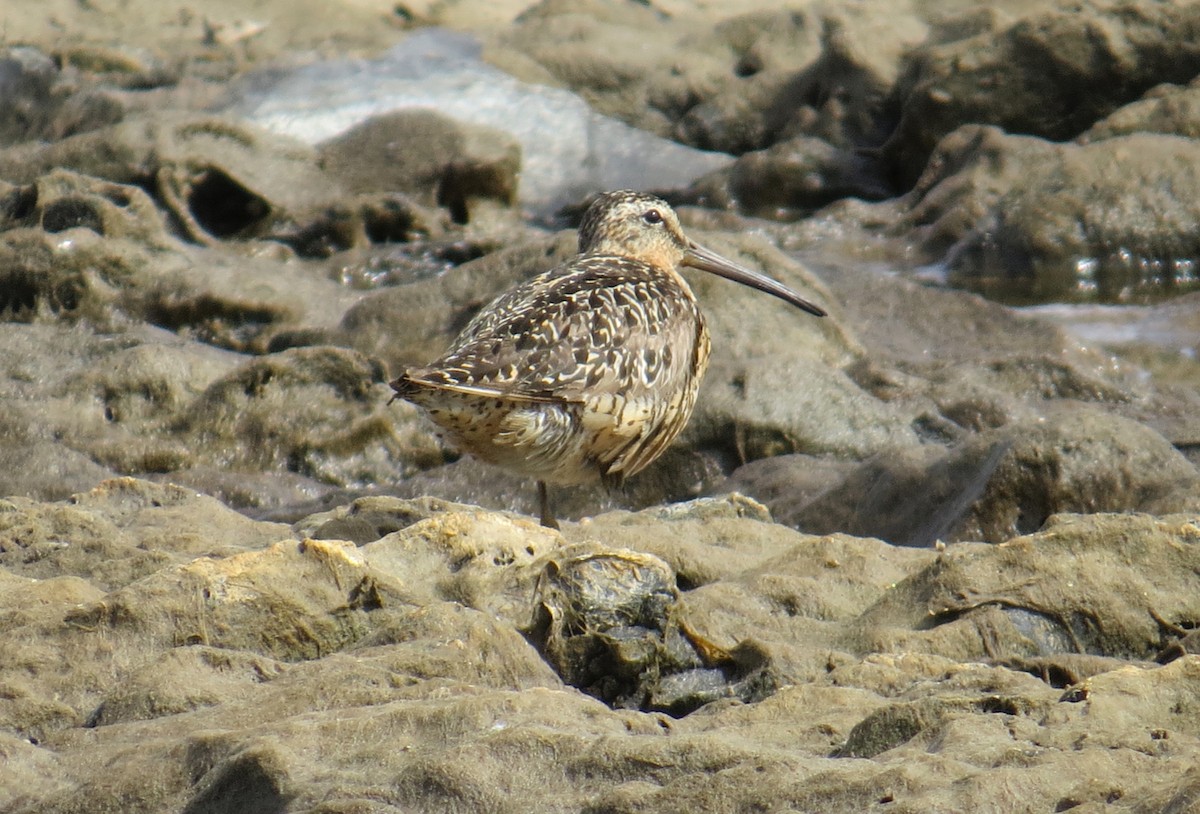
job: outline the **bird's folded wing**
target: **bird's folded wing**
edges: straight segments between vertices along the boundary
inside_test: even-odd
[[[440,377],[417,373],[407,373],[402,378],[409,386],[413,386],[440,390],[485,398],[494,398],[511,402],[535,404],[560,404],[572,401],[559,395],[541,392],[530,392],[522,390],[519,382],[458,382],[448,381]]]

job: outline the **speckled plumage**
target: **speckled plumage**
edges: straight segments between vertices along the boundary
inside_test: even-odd
[[[567,264],[538,275],[499,297],[472,320],[442,357],[428,365],[408,369],[392,383],[397,396],[424,408],[453,445],[486,461],[537,479],[542,493],[542,523],[556,525],[545,500],[545,484],[578,484],[599,478],[613,484],[642,470],[663,452],[689,419],[709,356],[709,334],[690,288],[677,271],[682,264],[711,270],[757,286],[752,274],[734,266],[721,270],[710,265],[720,259],[685,238],[671,207],[653,196],[625,191],[602,194],[589,208],[579,229],[579,255]],[[790,301],[816,314],[824,313],[788,291]]]

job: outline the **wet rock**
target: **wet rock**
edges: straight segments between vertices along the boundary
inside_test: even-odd
[[[111,47],[90,43],[82,43],[61,48],[55,58],[66,68],[102,79],[107,83],[131,90],[144,90],[178,83],[181,79],[179,65],[169,64],[150,50],[126,45]]]
[[[997,664],[1030,673],[1051,686],[1065,688],[1081,683],[1092,676],[1129,666],[1127,660],[1111,657],[1072,653],[1056,653],[1031,657],[1016,657],[1005,660],[998,660]],[[1149,667],[1150,663],[1138,663],[1143,667]]]
[[[949,283],[1000,299],[1019,302],[1099,300],[1130,301],[1186,290],[1195,285],[1192,269],[1197,252],[1184,225],[1196,217],[1191,200],[1173,191],[1188,188],[1198,149],[1193,141],[1173,136],[1141,134],[1104,139],[1082,146],[1053,144],[1025,137],[1007,136],[992,128],[967,127],[950,134],[940,143],[901,222],[935,254],[948,247]]]
[[[656,557],[627,550],[576,546],[564,550],[546,563],[539,579],[530,634],[566,683],[579,688],[614,707],[664,711],[680,716],[721,698],[736,698],[748,702],[758,701],[774,692],[776,679],[771,673],[768,656],[763,652],[726,651],[705,640],[688,626],[671,567]]]
[[[704,177],[691,186],[683,198],[708,206],[734,210],[747,215],[784,220],[793,219],[847,196],[873,200],[889,197],[891,192],[880,179],[877,165],[873,159],[832,147],[826,142],[810,137],[797,137],[774,145],[766,150],[750,152],[743,155],[730,167]]]
[[[931,702],[905,702],[889,705],[873,713],[858,723],[850,732],[846,742],[835,753],[836,757],[853,758],[871,758],[908,742],[921,733],[942,726],[957,706],[961,710],[966,704],[948,704],[940,700]]]
[[[722,456],[710,451],[696,451],[674,446],[635,478],[617,487],[609,488],[599,483],[567,488],[550,487],[550,499],[558,518],[584,518],[617,508],[634,510],[692,499],[715,489],[724,478]],[[444,499],[493,509],[515,511],[530,516],[538,515],[539,499],[533,481],[479,461],[468,455],[443,465],[442,460],[457,455],[453,450],[444,450],[415,462],[419,465],[433,464],[430,468],[412,474],[388,489],[398,497],[417,498],[424,495],[436,495]],[[414,430],[427,434],[430,430],[426,419],[418,417]]]
[[[285,662],[312,659],[341,649],[364,636],[368,626],[364,615],[381,607],[389,588],[368,572],[352,544],[341,541],[284,541],[262,550],[219,559],[201,558],[175,568],[167,568],[108,594],[103,600],[74,608],[63,621],[68,625],[96,633],[129,625],[139,630],[138,645],[156,651],[172,646],[201,644],[232,650],[251,650]]]
[[[0,154],[0,440],[0,574],[0,809],[17,812],[278,810],[371,811],[991,810],[1184,809],[1196,795],[1196,386],[1193,294],[1164,305],[1013,310],[938,285],[974,271],[992,233],[1021,263],[1130,246],[1136,271],[1177,280],[1152,292],[1119,267],[1105,282],[1154,299],[1185,288],[1192,211],[1175,190],[1190,188],[1188,140],[1188,89],[1143,90],[1195,74],[1191,6],[1148,2],[1057,9],[1040,0],[935,10],[867,1],[741,13],[683,2],[538,4],[421,3],[341,8],[267,0],[248,22],[217,3],[201,18],[135,0],[118,16],[90,4],[0,4],[0,29],[18,43],[20,92],[0,123],[32,130]],[[688,438],[624,494],[569,490],[562,533],[466,503],[529,511],[532,486],[448,453],[407,405],[386,406],[385,369],[428,360],[499,290],[574,253],[574,234],[545,237],[552,209],[596,187],[679,187],[730,162],[625,127],[679,134],[684,120],[707,140],[764,147],[708,193],[757,213],[803,218],[786,224],[684,207],[688,229],[726,253],[782,277],[833,312],[818,322],[720,280],[695,279],[714,333],[714,363]],[[565,683],[524,632],[547,562],[561,569],[542,599],[571,598],[578,552],[619,552],[660,577],[607,593],[668,610],[580,637],[563,624],[563,654],[594,647],[623,661],[566,661],[584,685],[669,714],[613,708]],[[414,105],[517,133],[525,163],[513,207],[509,137],[431,156],[429,167],[469,163],[460,192],[437,197],[444,173],[405,193],[373,186],[398,154],[377,147]],[[773,521],[764,505],[740,496],[658,505],[717,488],[717,478],[748,460],[771,507],[818,505],[831,533],[817,538]],[[811,217],[799,210],[843,194],[873,195],[870,181],[890,161],[901,187],[921,171],[917,147],[951,132],[915,195],[881,204],[836,200]],[[1002,134],[955,115],[1039,127],[1095,128],[1072,144]],[[379,113],[357,133],[331,172],[314,145]],[[956,528],[964,542],[914,549],[844,532],[946,539]],[[419,21],[456,21],[485,40],[426,30],[388,52]],[[1105,506],[1179,515],[1044,515]],[[892,88],[906,50],[926,36],[903,88]],[[304,137],[304,144],[274,138],[237,112]],[[881,143],[900,111],[907,117],[887,151],[858,152]],[[478,132],[439,120],[429,136]],[[762,237],[805,255],[800,267]]]
[[[0,563],[11,574],[39,581],[71,576],[85,579],[105,589],[121,587],[174,563],[181,563],[200,555],[225,555],[241,548],[257,548],[288,535],[287,526],[251,521],[209,497],[174,486],[153,484],[129,478],[109,480],[64,502],[45,504],[14,496],[3,504],[3,550]]]
[[[391,244],[341,252],[329,262],[330,276],[347,286],[362,291],[389,287],[439,275],[457,266],[501,249],[505,243],[494,237],[481,236],[456,239],[452,234],[440,239],[418,240],[405,244]]]
[[[163,216],[143,189],[134,185],[114,183],[63,169],[55,169],[36,179],[29,186],[15,188],[14,193],[19,195],[20,207],[10,209],[7,226],[40,228],[48,233],[55,234],[78,228],[88,230],[103,237],[128,239],[154,248],[169,249],[172,245]]]
[[[127,104],[108,86],[80,73],[62,51],[48,52],[32,45],[17,45],[0,50],[0,148],[25,142],[57,140],[67,136],[120,122],[126,112]],[[9,37],[8,42],[23,42]]]
[[[447,601],[456,602],[504,620],[515,628],[527,625],[531,611],[530,604],[543,564],[542,559],[551,555],[561,544],[561,537],[526,518],[491,513],[471,507],[460,510],[452,505],[434,505],[430,516],[364,546],[361,552],[370,566],[398,577],[409,600],[418,605]]]
[[[330,139],[371,116],[412,108],[432,109],[450,118],[507,131],[520,143],[522,163],[518,195],[522,204],[545,216],[591,192],[633,186],[652,189],[678,187],[728,162],[728,157],[689,149],[595,113],[579,96],[562,90],[521,82],[481,61],[479,43],[468,35],[432,28],[412,33],[401,43],[373,61],[328,61],[286,72],[252,76],[231,90],[227,112],[274,132],[316,143]]]
[[[513,27],[496,38],[500,45],[529,56],[556,81],[575,91],[597,109],[637,127],[705,149],[738,154],[767,147],[779,140],[803,134],[821,137],[840,147],[879,142],[883,136],[879,115],[888,90],[895,78],[904,46],[921,41],[927,28],[910,12],[893,4],[865,3],[852,9],[842,6],[750,10],[730,17],[692,6],[669,15],[618,4],[594,1],[581,10],[579,4],[542,3],[524,12]]]
[[[248,652],[200,644],[172,648],[155,660],[132,671],[122,683],[106,694],[85,725],[97,727],[138,720],[145,720],[182,713],[231,701],[248,694],[256,685],[272,680],[287,668],[283,663]]]
[[[0,279],[4,285],[4,294],[0,296],[0,312],[6,320],[31,321],[38,315],[72,322],[84,318],[94,319],[102,325],[111,324],[114,314],[124,306],[138,309],[153,288],[165,289],[184,258],[165,253],[160,259],[161,276],[155,279],[146,273],[147,248],[120,240],[106,241],[89,226],[104,228],[104,219],[124,221],[118,205],[76,198],[79,207],[71,212],[77,219],[74,224],[63,224],[65,232],[54,234],[31,228],[15,228],[0,234],[0,257],[3,263]],[[58,214],[65,214],[73,204],[67,204]]]
[[[924,40],[928,27],[905,7],[890,4],[864,3],[857,7],[811,7],[805,11],[760,11],[732,19],[716,29],[717,36],[726,36],[737,61],[712,91],[685,112],[675,130],[680,139],[700,147],[739,154],[764,149],[783,140],[803,135],[820,138],[841,149],[877,145],[886,137],[890,119],[885,110],[886,98],[896,79],[905,49]]]
[[[426,431],[417,432],[415,420],[397,427],[386,408],[379,366],[350,351],[325,347],[299,349],[252,360],[156,332],[109,334],[100,342],[93,331],[46,325],[9,325],[0,329],[10,349],[4,390],[11,409],[0,452],[13,466],[6,479],[10,494],[62,496],[116,473],[144,473],[188,483],[241,505],[270,506],[309,500],[336,485],[361,485],[364,479],[385,481],[404,471],[403,459],[418,462],[440,452]]]
[[[25,184],[54,169],[64,168],[118,183],[137,185],[154,190],[162,206],[169,212],[184,235],[195,242],[210,243],[217,239],[254,237],[267,231],[285,217],[298,217],[320,208],[332,199],[331,180],[318,169],[314,153],[307,146],[230,119],[177,113],[131,120],[46,145],[28,145],[0,153],[0,177]]]
[[[441,234],[440,218],[428,207],[422,207],[394,191],[342,189],[334,175],[322,171],[320,155],[307,146],[227,119],[176,112],[157,117],[148,116],[42,148],[22,150],[11,158],[23,166],[16,177],[23,178],[45,166],[67,165],[86,173],[152,190],[161,206],[169,213],[172,227],[193,242],[211,246],[220,240],[264,239],[282,242],[304,256],[321,256],[374,241],[403,240]],[[379,172],[380,155],[363,154],[359,159]],[[339,170],[350,170],[334,161]]]
[[[915,181],[939,140],[965,122],[994,125],[1009,132],[1031,134],[1057,142],[1074,138],[1098,120],[1162,82],[1187,82],[1200,70],[1200,53],[1191,34],[1198,22],[1195,8],[1168,3],[1130,4],[1095,3],[1078,9],[1054,8],[1036,10],[997,33],[977,33],[949,42],[933,42],[914,50],[894,92],[903,105],[900,123],[888,146],[889,158],[903,177]]]
[[[1019,424],[994,434],[1011,438],[1011,452],[1002,457],[983,497],[972,509],[970,518],[960,538],[998,540],[1039,529],[1050,515],[1067,512],[1143,511],[1158,514],[1200,510],[1200,472],[1156,432],[1132,421],[1093,410],[1069,408],[1049,413],[1038,425]]]
[[[32,47],[17,47],[0,50],[0,108],[4,111],[0,123],[0,145],[10,145],[35,138],[46,129],[47,119],[52,113],[45,104],[58,76],[58,68],[49,56]]]
[[[275,469],[297,473],[320,481],[346,484],[385,481],[394,476],[397,440],[385,415],[384,376],[378,365],[354,352],[330,347],[298,348],[255,359],[210,384],[203,393],[176,414],[177,429],[198,454],[192,460],[252,471]]]
[[[841,261],[828,265],[824,277],[845,313],[845,322],[865,349],[864,360],[847,368],[847,373],[865,390],[912,416],[924,439],[943,445],[965,440],[968,434],[1039,416],[1045,401],[1089,402],[1155,429],[1188,456],[1200,431],[1194,419],[1196,373],[1189,359],[1200,300],[1189,294],[1155,307],[1103,306],[1053,306],[1022,310],[1008,309],[966,293],[930,287],[897,277],[881,277],[859,263]],[[816,267],[829,260],[814,259]]]
[[[736,470],[722,489],[735,489],[764,502],[778,521],[814,534],[842,530],[861,536],[877,537],[899,545],[923,547],[945,539],[974,539],[958,532],[965,516],[984,493],[1007,446],[972,445],[954,455],[935,447],[915,447],[884,453],[855,467],[832,467],[805,455],[787,455],[754,461]]]
[[[85,322],[104,332],[118,333],[128,328],[130,319],[166,328],[209,344],[236,350],[265,351],[276,333],[303,325],[311,330],[335,325],[356,295],[315,269],[281,263],[266,256],[251,257],[188,246],[169,237],[162,229],[161,216],[152,210],[140,189],[57,172],[33,188],[39,194],[57,186],[45,208],[33,206],[29,219],[42,219],[36,227],[15,227],[0,234],[0,318],[24,322],[46,317],[69,324]]]
[[[242,518],[218,534],[226,549],[198,559],[173,559],[140,580],[129,571],[107,592],[76,578],[0,577],[2,721],[26,737],[2,742],[14,811],[73,812],[83,791],[91,808],[144,807],[177,811],[279,798],[319,808],[434,810],[468,797],[482,811],[517,795],[528,810],[621,803],[656,812],[713,798],[748,804],[819,796],[826,810],[852,811],[894,788],[896,760],[922,754],[938,777],[902,792],[908,800],[945,799],[945,776],[961,779],[999,772],[1023,799],[1095,799],[1096,787],[1061,782],[1103,764],[1121,779],[1157,745],[1155,778],[1113,780],[1104,793],[1145,794],[1158,777],[1181,778],[1194,761],[1195,656],[1155,669],[1098,665],[1065,693],[1022,668],[989,665],[983,642],[1006,664],[1035,657],[1028,618],[1045,618],[1057,644],[1137,656],[1158,645],[1165,629],[1193,619],[1195,524],[1184,518],[1064,517],[1042,533],[1001,546],[952,545],[939,555],[846,536],[809,537],[768,522],[761,508],[741,499],[704,502],[634,515],[612,514],[565,530],[593,540],[573,544],[527,520],[442,504],[373,498],[299,524],[305,530],[354,517],[378,539],[364,545],[294,540],[287,529]],[[718,653],[752,637],[734,656],[768,658],[779,691],[751,704],[716,700],[680,719],[611,708],[563,683],[521,634],[546,562],[560,564],[541,600],[572,599],[572,564],[617,554],[642,564],[652,579],[613,593],[612,613],[584,611],[585,624],[657,620],[656,608],[711,637]],[[136,481],[126,481],[79,498],[71,508],[121,526],[150,550],[165,550],[181,531],[211,528],[202,518],[214,503]],[[1025,639],[981,637],[983,608],[1014,619]],[[702,667],[663,682],[666,692],[696,694],[712,676]],[[131,546],[96,553],[113,567],[139,551]],[[619,553],[630,542],[654,542],[663,561],[643,552]],[[583,605],[555,604],[564,623]],[[635,652],[636,637],[614,636],[616,646]],[[664,563],[681,563],[687,586]],[[44,515],[69,504],[35,504]]]
[[[1159,85],[1151,89],[1140,99],[1125,105],[1094,124],[1077,138],[1077,142],[1085,144],[1108,138],[1139,133],[1158,133],[1193,138],[1200,137],[1200,129],[1197,125],[1197,116],[1200,112],[1200,86],[1194,81],[1185,86],[1169,84]]]
[[[1172,624],[1195,615],[1187,587],[1198,531],[1189,516],[1093,515],[1088,517],[1064,515],[1052,520],[1038,533],[985,549],[973,543],[950,547],[924,570],[907,580],[857,620],[861,646],[871,650],[925,650],[959,658],[1033,656],[1059,652],[1082,653],[1129,659],[1151,660],[1163,642],[1164,628],[1156,619]],[[904,597],[921,600],[908,605]]]
[[[1200,510],[1200,472],[1163,438],[1140,424],[1078,405],[1053,409],[1032,420],[1016,421],[947,449],[929,447],[890,451],[870,460],[816,492],[790,488],[812,464],[804,455],[752,464],[736,472],[727,485],[764,500],[779,521],[813,533],[845,531],[862,536],[874,536],[901,545],[926,546],[938,541],[982,540],[1000,542],[1038,530],[1051,515],[1068,512],[1144,511],[1162,513]]]
[[[450,269],[438,277],[370,292],[344,314],[340,327],[344,342],[364,353],[384,359],[392,371],[408,365],[426,363],[443,352],[456,334],[469,322],[470,318],[502,291],[535,274],[564,262],[577,252],[577,237],[572,233],[563,233],[552,239],[521,243],[486,255],[478,259]]]
[[[917,444],[918,438],[906,415],[896,411],[846,377],[823,365],[801,360],[780,367],[780,356],[759,345],[737,345],[742,348],[755,347],[759,352],[750,357],[743,353],[734,363],[724,362],[710,370],[705,400],[699,405],[684,439],[700,446],[711,446],[735,453],[735,459],[744,461],[797,452],[863,459],[883,449]]]
[[[361,546],[408,527],[420,521],[451,511],[462,511],[468,508],[434,498],[407,500],[389,496],[374,496],[360,498],[329,511],[308,515],[295,524],[294,528],[299,536],[317,539],[334,539],[349,540]]]
[[[457,223],[470,223],[477,201],[489,201],[510,208],[516,201],[521,158],[519,145],[508,134],[494,128],[457,122],[436,112],[413,110],[376,116],[319,145],[321,165],[352,193],[405,192],[427,206],[445,207]]]

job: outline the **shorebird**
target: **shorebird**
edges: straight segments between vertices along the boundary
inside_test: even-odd
[[[772,278],[737,265],[686,238],[671,206],[657,197],[629,190],[600,194],[587,209],[579,229],[579,254],[566,264],[540,274],[504,293],[475,316],[442,357],[426,366],[408,368],[391,383],[395,396],[422,407],[452,445],[485,461],[537,480],[542,525],[557,529],[546,484],[571,485],[598,480],[615,486],[644,468],[661,455],[690,418],[710,351],[709,333],[693,293],[679,271],[683,266],[706,271],[772,294],[815,316],[826,312]]]

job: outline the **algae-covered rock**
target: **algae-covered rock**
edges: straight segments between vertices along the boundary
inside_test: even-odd
[[[1072,138],[1096,121],[1163,81],[1185,82],[1193,78],[1200,63],[1200,53],[1191,37],[1198,15],[1192,4],[1154,3],[1136,5],[1102,2],[1071,8],[1049,5],[1038,7],[997,32],[969,30],[947,42],[932,41],[910,53],[905,72],[895,88],[903,104],[899,127],[889,145],[899,167],[912,179],[918,175],[937,141],[965,121],[994,125],[1011,132],[1033,134],[1056,142]]]
[[[714,700],[733,698],[752,703],[771,694],[777,685],[766,654],[752,647],[728,652],[705,639],[688,624],[670,566],[656,557],[627,550],[598,548],[584,544],[569,548],[547,561],[539,578],[530,634],[566,683],[575,686],[617,708],[660,710],[676,715],[686,714]]]
[[[180,812],[220,805],[431,811],[470,800],[468,810],[503,810],[512,798],[534,811],[618,804],[665,812],[681,801],[702,809],[716,799],[740,806],[818,798],[825,810],[852,812],[883,792],[925,805],[967,794],[946,790],[946,776],[974,786],[970,799],[1049,801],[1181,793],[1195,758],[1196,656],[1184,654],[1162,668],[1144,660],[1167,640],[1180,640],[1194,617],[1196,528],[1188,518],[1085,515],[1058,518],[1041,533],[999,545],[951,544],[941,553],[841,535],[815,538],[770,522],[763,509],[743,498],[701,501],[669,509],[604,515],[587,524],[565,524],[573,543],[527,519],[438,502],[371,498],[303,520],[296,528],[317,530],[354,517],[369,543],[298,540],[287,527],[229,515],[214,525],[214,500],[127,478],[65,503],[13,505],[27,521],[70,510],[98,539],[124,539],[127,545],[89,546],[105,569],[42,563],[43,578],[0,574],[0,687],[0,745],[6,757],[3,799],[16,812],[73,812],[127,810],[130,805]],[[647,707],[686,715],[616,709],[563,682],[543,653],[599,695],[634,677],[653,681],[636,694]],[[134,567],[148,550],[167,558],[148,575]],[[202,546],[206,527],[221,527],[219,545]],[[522,631],[562,637],[534,645]],[[1131,769],[1155,763],[1148,779]]]
[[[861,644],[869,649],[914,650],[956,655],[960,658],[1032,656],[1063,651],[1149,661],[1197,610],[1189,587],[1195,559],[1199,556],[1197,527],[1189,515],[1153,516],[1095,514],[1054,517],[1041,531],[990,547],[970,543],[949,547],[924,569],[898,585],[857,621]]]

